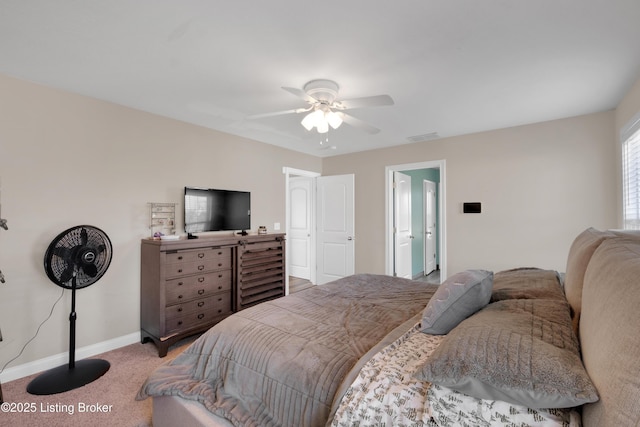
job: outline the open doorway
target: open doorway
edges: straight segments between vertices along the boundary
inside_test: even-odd
[[[386,275],[398,275],[397,263],[403,264],[408,261],[397,258],[410,257],[411,273],[412,278],[440,283],[446,278],[446,190],[445,160],[438,160],[415,163],[387,166],[385,171],[386,189],[386,245],[385,249],[386,269]],[[396,212],[394,180],[396,172],[411,176],[412,188],[411,196],[412,202],[411,222],[412,250],[409,254],[406,250],[398,251],[396,247],[396,236],[394,223]],[[429,183],[435,183],[435,206],[428,206],[427,200]],[[426,217],[429,208],[433,208],[435,216],[433,229],[429,229],[429,222]],[[432,255],[428,255],[430,244],[434,251]],[[435,262],[435,268],[431,267],[429,261]]]
[[[286,196],[287,272],[286,294],[290,293],[293,287],[297,290],[316,285],[321,285],[342,277],[354,274],[355,266],[355,196],[355,178],[354,174],[324,176],[314,173],[284,167],[286,178]]]

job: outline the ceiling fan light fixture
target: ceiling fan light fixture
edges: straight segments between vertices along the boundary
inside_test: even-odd
[[[329,130],[329,125],[327,121],[324,118],[316,124],[316,126],[318,133],[327,133]]]
[[[304,117],[301,123],[309,132],[315,127],[317,128],[319,133],[323,133],[328,131],[328,127],[327,122],[325,118],[325,114],[321,109],[316,109]],[[324,129],[327,128],[324,132],[320,129]]]
[[[325,114],[325,118],[329,125],[334,129],[336,129],[342,124],[343,120],[341,114],[342,113],[337,113],[333,111],[329,111]]]
[[[311,118],[311,114],[307,114],[309,115],[305,116],[301,122],[301,123],[306,130],[309,131],[314,127],[313,119]]]

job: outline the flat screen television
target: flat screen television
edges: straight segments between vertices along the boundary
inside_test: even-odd
[[[190,187],[185,187],[184,200],[184,218],[185,230],[188,234],[213,231],[245,231],[251,229],[251,221],[250,192]]]

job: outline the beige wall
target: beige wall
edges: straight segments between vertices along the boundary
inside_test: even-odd
[[[564,271],[567,251],[575,235],[586,227],[609,228],[616,227],[617,209],[615,193],[616,181],[616,159],[613,147],[615,136],[613,111],[590,115],[470,135],[328,158],[323,163],[324,175],[354,173],[356,184],[356,272],[385,273],[385,166],[439,160],[446,160],[446,224],[448,275],[469,268],[483,268],[497,271],[505,268],[533,266]],[[461,204],[466,201],[482,202],[482,214],[461,214]]]
[[[627,124],[636,114],[640,113],[640,77],[638,79],[620,103],[616,110],[616,126],[618,130]]]
[[[78,348],[139,332],[139,241],[148,235],[148,202],[180,202],[185,184],[252,191],[252,229],[264,224],[271,230],[275,222],[285,223],[285,185],[282,166],[321,172],[321,159],[107,103],[0,76],[0,170],[2,217],[8,219],[9,231],[0,230],[0,267],[8,282],[0,285],[0,326],[4,340],[0,345],[0,367],[16,355],[49,313],[61,290],[47,278],[43,268],[43,255],[50,241],[59,233],[74,225],[89,224],[102,228],[111,238],[114,248],[112,264],[104,277],[89,288],[78,291]],[[10,367],[67,351],[70,302],[70,294],[66,292],[50,319],[24,353]]]

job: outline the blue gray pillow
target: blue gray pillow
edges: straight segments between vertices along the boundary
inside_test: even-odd
[[[491,298],[493,282],[493,272],[484,270],[467,270],[453,275],[446,279],[438,288],[424,310],[421,325],[421,331],[428,334],[437,335],[447,334],[462,321],[487,305]]]

